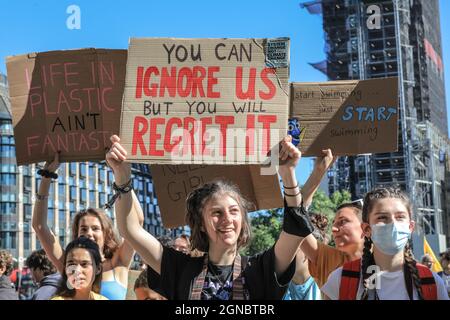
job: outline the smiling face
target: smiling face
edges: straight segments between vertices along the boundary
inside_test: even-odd
[[[67,276],[68,282],[72,288],[79,290],[84,289],[91,288],[94,282],[96,273],[97,273],[97,268],[88,250],[81,248],[76,248],[68,252],[66,262],[66,267],[65,271]]]
[[[205,204],[202,214],[203,216],[203,230],[208,236],[210,247],[225,248],[231,248],[236,246],[242,227],[242,211],[237,201],[229,195],[222,193],[218,193]]]
[[[360,221],[355,213],[354,209],[346,207],[337,211],[332,227],[332,232],[335,243],[338,250],[349,253],[352,253],[360,248],[364,241],[364,236]]]
[[[387,198],[379,199],[374,202],[368,215],[368,221],[363,224],[363,229],[367,237],[371,238],[371,225],[397,223],[401,223],[408,224],[411,233],[414,229],[415,222],[411,220],[410,215],[406,206],[402,200],[398,198],[393,198],[389,197]]]
[[[104,235],[102,227],[100,220],[96,217],[88,214],[80,218],[78,229],[78,237],[83,236],[88,238],[97,243],[100,249],[100,252],[103,252],[104,242]]]

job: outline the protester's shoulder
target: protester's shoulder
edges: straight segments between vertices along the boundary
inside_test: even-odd
[[[173,269],[180,268],[180,266],[185,267],[193,265],[201,264],[204,259],[203,256],[195,257],[176,250],[172,248],[163,246],[163,256],[162,263],[165,268]]]
[[[331,272],[327,280],[323,286],[320,289],[328,298],[332,300],[336,300],[338,299],[340,283],[341,281],[342,271],[342,267],[339,267]]]
[[[318,250],[326,254],[333,254],[341,256],[345,256],[345,254],[334,247],[327,244],[321,243],[323,242],[318,241]]]
[[[438,300],[450,300],[446,286],[443,279],[435,272],[432,272],[433,276],[434,277],[437,289],[437,296]]]

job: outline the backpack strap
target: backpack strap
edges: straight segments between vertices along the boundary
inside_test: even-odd
[[[356,300],[358,290],[360,282],[361,259],[351,261],[344,263],[342,269],[342,273],[339,291],[339,300]]]
[[[432,273],[430,269],[424,265],[417,263],[416,266],[417,267],[421,285],[422,293],[424,300],[437,300],[437,287],[436,282]]]

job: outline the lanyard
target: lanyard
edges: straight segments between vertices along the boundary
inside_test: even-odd
[[[246,296],[244,293],[244,277],[242,272],[242,268],[241,261],[242,263],[242,258],[238,253],[235,257],[233,267],[232,289],[233,295],[232,294],[233,300],[246,300]],[[194,283],[191,292],[190,296],[190,300],[200,300],[208,268],[208,254],[205,254],[204,257],[203,267],[201,273],[194,279]]]

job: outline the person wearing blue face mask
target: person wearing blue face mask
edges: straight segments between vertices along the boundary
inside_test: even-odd
[[[361,259],[349,262],[329,275],[328,280],[321,289],[326,298],[338,300],[449,300],[443,281],[440,277],[425,266],[418,263],[414,260],[410,245],[410,239],[415,223],[412,219],[412,209],[410,200],[399,188],[378,188],[365,195],[361,226],[364,232],[365,240],[363,255]]]

